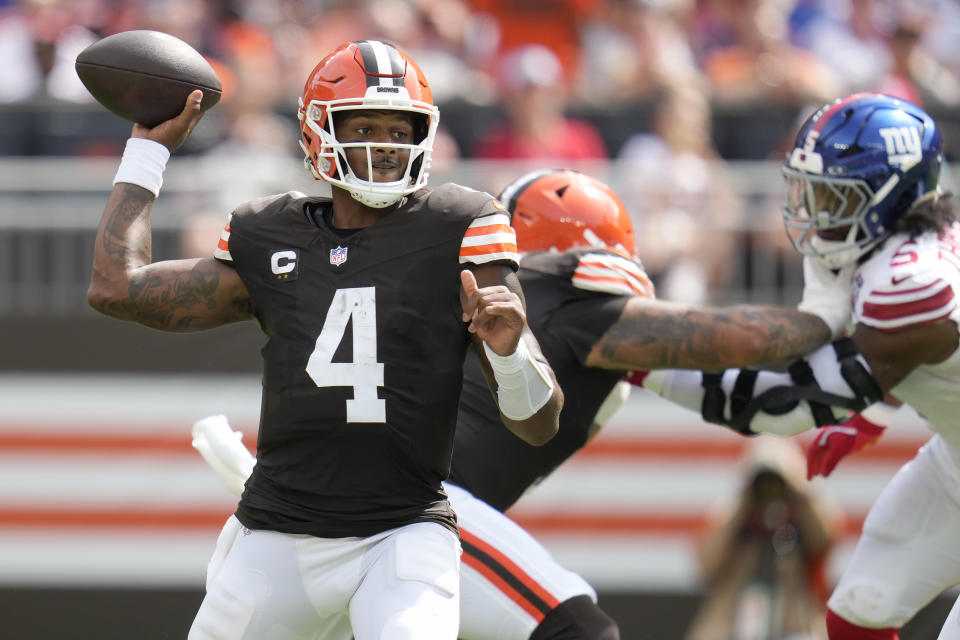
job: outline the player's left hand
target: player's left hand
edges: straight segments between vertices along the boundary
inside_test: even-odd
[[[462,320],[469,323],[468,330],[484,340],[495,353],[505,356],[512,354],[516,349],[526,322],[525,312],[520,298],[507,287],[501,285],[479,288],[475,276],[472,271],[466,269],[461,271],[461,284],[464,292]]]
[[[884,431],[885,427],[870,421],[861,414],[857,414],[844,424],[825,427],[821,429],[817,436],[810,444],[807,451],[807,480],[811,479],[818,475],[829,476],[841,459],[876,442]]]

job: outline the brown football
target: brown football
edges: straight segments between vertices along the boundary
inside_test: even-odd
[[[112,112],[126,119],[148,127],[152,127],[179,114],[183,109],[187,96],[196,88],[204,92],[201,110],[207,110],[218,102],[222,94],[222,84],[214,70],[201,54],[183,40],[162,32],[146,30],[134,30],[113,34],[90,45],[77,56],[75,66],[78,76],[95,99]]]

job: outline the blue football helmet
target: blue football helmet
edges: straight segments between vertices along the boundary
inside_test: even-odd
[[[924,195],[937,191],[942,157],[942,137],[932,118],[919,107],[900,99],[878,93],[858,93],[824,105],[803,124],[783,167],[787,185],[787,199],[782,212],[786,231],[798,252],[813,257],[827,268],[838,269],[853,263],[883,240],[897,220]]]

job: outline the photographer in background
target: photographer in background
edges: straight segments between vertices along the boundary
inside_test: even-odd
[[[811,492],[804,478],[805,463],[802,452],[794,441],[773,436],[758,436],[747,443],[743,458],[745,480],[734,504],[725,504],[716,510],[697,548],[705,587],[704,599],[684,640],[822,640],[827,637],[824,621],[826,600],[829,591],[824,578],[825,560],[843,525],[842,516],[831,500]]]

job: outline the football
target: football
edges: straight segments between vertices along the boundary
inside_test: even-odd
[[[222,94],[221,81],[214,70],[201,54],[183,40],[162,32],[146,30],[133,30],[113,34],[90,45],[77,56],[75,64],[76,72],[86,88],[97,101],[112,112],[126,119],[148,127],[152,127],[179,114],[183,109],[187,96],[195,89],[203,89],[202,110],[209,109],[218,102]]]

